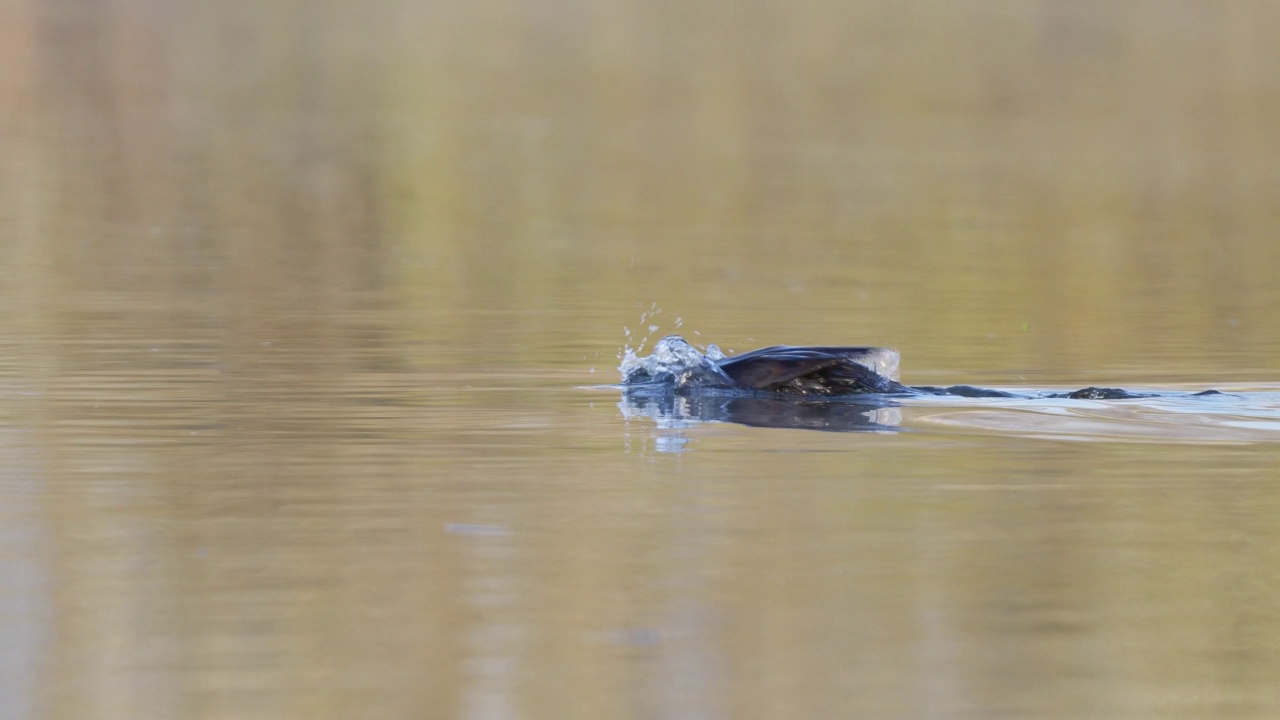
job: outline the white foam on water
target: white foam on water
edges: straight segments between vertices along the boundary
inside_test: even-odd
[[[680,336],[672,335],[663,338],[656,343],[651,355],[641,356],[639,352],[626,348],[619,369],[624,383],[670,381],[677,387],[727,387],[733,385],[732,380],[717,366],[715,361],[724,357],[718,349],[705,355]]]

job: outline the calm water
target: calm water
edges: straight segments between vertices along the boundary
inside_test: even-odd
[[[11,0],[0,7],[0,597],[0,716],[7,718],[1274,718],[1280,715],[1280,208],[1277,4],[1055,1],[881,3],[575,2],[174,3],[158,0]],[[1233,393],[1211,402],[907,402],[873,418],[887,432],[841,433],[758,427],[626,403],[614,389],[621,348],[672,332],[739,352],[770,344],[887,344],[902,351],[904,382],[1030,388],[1120,387]]]

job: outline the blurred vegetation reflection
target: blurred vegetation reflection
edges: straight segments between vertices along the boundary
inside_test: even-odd
[[[1275,717],[1280,708],[1275,453],[1251,448],[1101,447],[924,438],[798,438],[716,431],[713,452],[681,458],[636,449],[652,439],[563,389],[611,379],[622,330],[655,302],[667,308],[659,323],[738,350],[769,343],[893,343],[927,382],[1224,382],[1274,379],[1280,356],[1280,175],[1279,4],[1264,2],[747,2],[167,2],[163,0],[9,0],[0,14],[0,467],[0,715],[7,717],[666,717],[823,717],[853,709],[878,716]]]

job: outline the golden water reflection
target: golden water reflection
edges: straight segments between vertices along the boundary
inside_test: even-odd
[[[406,2],[274,4],[16,0],[0,7],[0,473],[0,717],[196,717],[1275,717],[1280,709],[1280,629],[1275,442],[1066,443],[900,416],[910,433],[849,435],[710,424],[672,430],[620,413],[616,393],[578,387],[613,380],[624,325],[645,336],[648,323],[737,350],[778,342],[896,344],[909,382],[1037,385],[1274,383],[1280,365],[1277,214],[1276,6],[1073,2],[698,4],[477,2],[445,8]]]

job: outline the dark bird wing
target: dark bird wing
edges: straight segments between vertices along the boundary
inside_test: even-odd
[[[909,392],[908,388],[872,369],[881,365],[889,355],[896,361],[896,353],[883,348],[867,347],[800,347],[776,346],[753,351],[721,361],[718,366],[742,388],[806,395],[833,395],[863,393],[888,393]],[[897,370],[894,362],[890,371]]]

